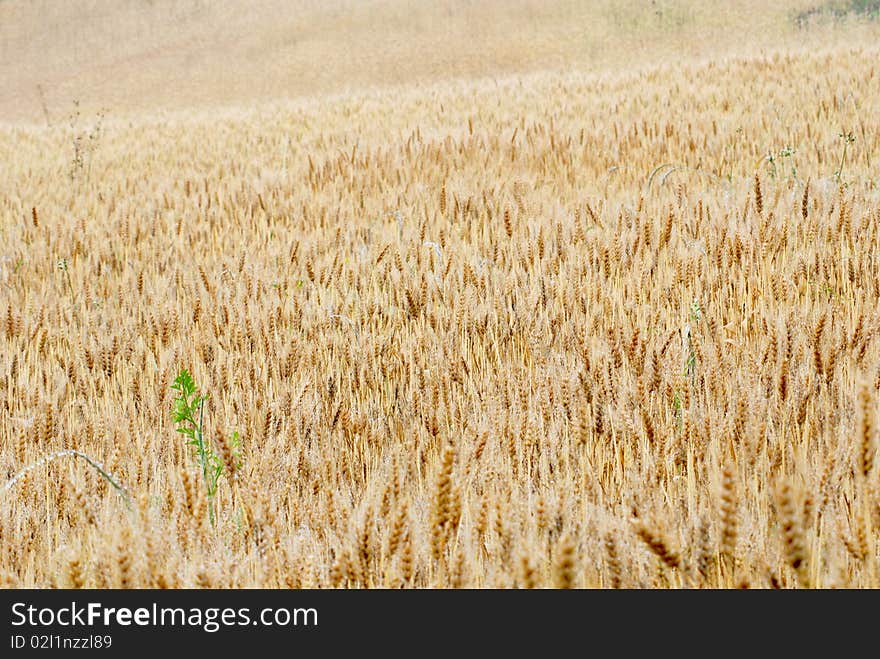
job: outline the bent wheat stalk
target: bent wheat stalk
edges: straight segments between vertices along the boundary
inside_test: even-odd
[[[26,476],[30,472],[59,458],[70,456],[83,459],[99,473],[115,489],[125,498],[127,504],[131,505],[131,497],[127,489],[120,484],[117,478],[104,469],[102,465],[87,455],[79,451],[72,449],[66,449],[45,456],[30,465],[26,466],[5,484],[0,492],[4,495]]]

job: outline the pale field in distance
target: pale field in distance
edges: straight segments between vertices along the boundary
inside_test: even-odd
[[[798,28],[793,17],[818,3],[577,2],[304,3],[163,3],[0,1],[0,77],[10,82],[0,104],[0,578],[10,587],[879,587],[880,487],[876,431],[880,365],[880,138],[878,21],[818,14]],[[200,470],[172,420],[173,380],[183,368],[206,394],[205,437],[221,456],[234,430],[241,436],[241,455],[219,480],[212,525]],[[97,460],[130,494],[129,504],[87,461],[55,453],[68,448]]]

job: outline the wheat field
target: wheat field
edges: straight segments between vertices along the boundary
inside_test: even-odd
[[[632,62],[576,67],[580,49],[515,62],[494,50],[481,59],[453,47],[468,36],[456,31],[445,54],[410,62],[388,79],[345,77],[346,87],[304,87],[296,97],[271,99],[242,86],[196,100],[131,92],[125,108],[104,107],[101,87],[84,83],[83,104],[60,121],[50,93],[45,115],[27,91],[0,105],[0,442],[0,575],[6,587],[533,588],[875,588],[880,586],[880,471],[876,432],[880,381],[880,141],[878,25],[866,18],[820,18],[803,28],[779,28],[778,39],[719,43]],[[202,432],[220,473],[214,493],[173,417],[176,376],[186,368],[205,400]],[[684,13],[683,31],[713,35],[699,3],[669,2]],[[404,3],[379,3],[398,17],[388,33],[405,38],[412,24]],[[475,67],[433,77],[429,68],[457,57]],[[621,44],[633,43],[646,27],[620,20]],[[541,40],[557,24],[530,13]],[[673,44],[682,34],[667,26],[657,37]],[[412,44],[391,54],[405,60]]]

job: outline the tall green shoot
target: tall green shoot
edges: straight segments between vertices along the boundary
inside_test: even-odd
[[[187,445],[194,447],[198,463],[201,470],[208,502],[208,510],[210,521],[213,527],[215,521],[214,500],[219,480],[224,468],[224,463],[205,439],[204,408],[207,396],[198,393],[194,380],[188,371],[184,369],[179,372],[171,388],[179,392],[179,396],[174,401],[172,416],[177,425],[176,431],[189,438]]]

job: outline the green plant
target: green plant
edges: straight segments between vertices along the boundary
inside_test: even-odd
[[[791,147],[784,147],[776,153],[771,152],[765,157],[768,164],[768,173],[773,178],[780,176],[797,181],[797,168],[794,159],[795,149]],[[788,166],[788,173],[786,173],[786,163]]]
[[[689,322],[684,325],[681,331],[682,346],[685,359],[683,371],[684,387],[695,388],[696,384],[696,376],[697,358],[693,343],[691,326],[700,322],[703,316],[703,310],[698,300],[694,300],[689,307]],[[674,390],[673,395],[673,413],[678,423],[679,430],[683,429],[684,400],[686,391]]]
[[[198,464],[201,470],[208,502],[208,513],[212,526],[215,521],[214,499],[220,479],[227,465],[205,439],[204,410],[208,396],[199,394],[193,378],[187,370],[183,369],[179,372],[170,388],[180,393],[173,403],[172,419],[177,424],[176,431],[189,438],[187,445],[194,447]],[[238,450],[240,446],[238,432],[232,434],[231,444],[235,463],[228,465],[229,470],[238,467]]]
[[[827,300],[832,300],[839,297],[837,292],[833,286],[829,283],[819,284],[819,290],[822,295],[827,296]]]
[[[801,28],[806,27],[812,20],[824,18],[834,20],[841,20],[849,16],[854,16],[870,20],[874,20],[880,17],[880,0],[827,0],[827,1],[794,14],[793,19],[796,25]]]
[[[675,390],[673,393],[672,401],[673,411],[673,416],[676,422],[676,426],[679,431],[681,431],[683,424],[683,407],[682,392]]]
[[[696,352],[694,349],[691,334],[691,323],[697,324],[701,321],[703,313],[699,302],[695,300],[691,305],[689,314],[690,322],[685,327],[683,333],[684,344],[686,349],[685,374],[693,386],[694,383],[696,364],[697,363]]]
[[[57,260],[57,264],[58,269],[62,271],[64,275],[65,282],[70,293],[73,306],[74,313],[78,312],[77,311],[76,294],[72,284],[69,272],[69,261],[65,258]]]
[[[843,142],[843,148],[840,163],[838,169],[835,171],[834,176],[835,181],[839,183],[841,182],[842,175],[845,162],[848,145],[854,143],[856,139],[852,131],[838,133],[839,137]]]
[[[79,101],[74,99],[74,110],[70,117],[70,127],[75,133],[73,140],[73,158],[71,162],[69,173],[70,179],[73,180],[85,173],[87,177],[90,173],[92,158],[102,134],[105,111],[103,110],[98,113],[95,122],[90,130],[81,132],[78,127],[80,116]]]

